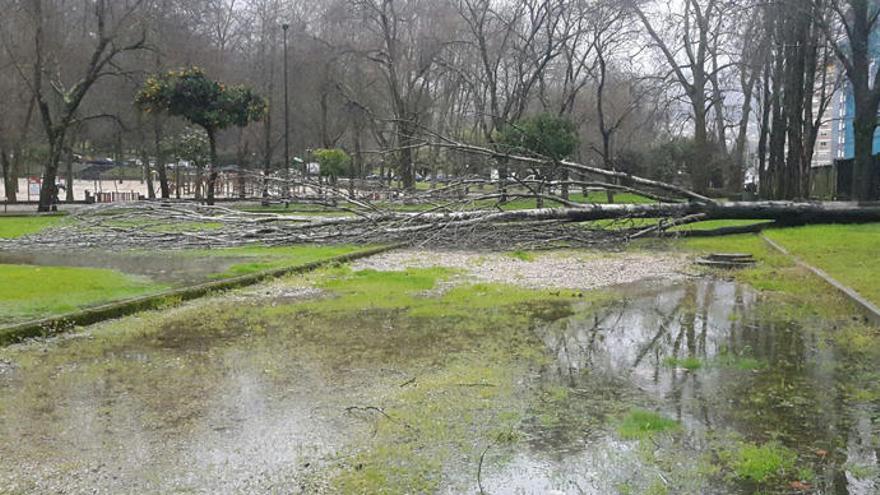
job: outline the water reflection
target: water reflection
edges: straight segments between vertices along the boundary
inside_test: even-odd
[[[63,266],[111,269],[131,274],[145,276],[157,282],[174,285],[184,285],[206,281],[214,274],[223,272],[236,263],[243,262],[243,258],[230,257],[188,256],[184,254],[163,252],[122,252],[91,250],[74,250],[67,249],[60,251],[52,251],[0,250],[0,264],[10,264],[48,266]]]
[[[730,281],[703,279],[646,293],[633,292],[625,301],[599,310],[589,309],[540,329],[539,335],[556,360],[542,371],[543,388],[562,386],[571,391],[566,402],[544,405],[555,410],[572,409],[568,425],[582,430],[580,435],[563,435],[567,425],[548,426],[534,421],[528,450],[516,453],[511,463],[488,475],[484,485],[492,493],[545,493],[552,488],[562,493],[638,493],[661,488],[673,493],[752,493],[755,488],[721,480],[700,464],[716,440],[732,433],[753,442],[779,441],[799,454],[798,464],[815,472],[815,477],[801,486],[803,493],[860,495],[877,494],[880,475],[877,462],[879,409],[876,403],[846,404],[840,391],[859,384],[848,383],[856,378],[840,371],[844,358],[819,337],[827,334],[822,321],[778,317],[755,292]],[[658,411],[681,422],[686,433],[669,445],[654,445],[674,466],[651,474],[655,466],[628,443],[621,444],[607,425],[620,411],[635,404]],[[578,416],[596,416],[605,426],[603,435],[583,428],[584,420]],[[616,390],[617,405],[609,400],[608,390]],[[787,485],[779,493],[792,492]]]

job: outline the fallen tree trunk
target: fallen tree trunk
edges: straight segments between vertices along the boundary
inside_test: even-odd
[[[576,246],[623,241],[660,232],[668,228],[704,220],[766,220],[778,226],[832,223],[880,222],[880,204],[771,202],[616,204],[584,204],[571,207],[515,210],[507,211],[497,209],[402,212],[370,207],[370,211],[346,211],[345,216],[329,217],[290,216],[268,213],[249,213],[228,208],[181,203],[157,203],[145,202],[121,206],[101,205],[87,208],[74,215],[72,224],[13,240],[0,240],[0,247],[52,248],[62,246],[117,248],[171,248],[235,246],[248,244],[287,245],[302,243],[366,242],[377,243],[396,242],[478,247],[490,245],[503,248],[552,242]],[[719,229],[716,234],[745,232],[752,228]],[[645,219],[657,220],[659,226],[646,225]]]
[[[497,212],[489,212],[484,210],[464,212],[421,214],[399,214],[391,216],[398,218],[408,218],[421,223],[441,221],[454,222],[478,220],[484,222],[503,222],[553,220],[577,222],[624,218],[674,218],[700,214],[705,215],[704,220],[772,220],[788,225],[797,225],[813,223],[859,223],[880,221],[880,205],[862,206],[856,203],[803,203],[780,201],[740,202],[703,204],[695,203],[617,204],[587,204],[576,207],[532,209]]]

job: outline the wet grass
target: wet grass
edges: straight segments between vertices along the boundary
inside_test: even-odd
[[[166,287],[138,277],[129,276],[117,271],[101,269],[62,267],[47,267],[24,265],[0,265],[0,313],[5,317],[4,324],[23,319],[42,317],[65,313],[87,306],[162,290]]]
[[[518,250],[507,253],[508,256],[514,259],[527,262],[531,262],[537,260],[537,255],[533,252]]]
[[[876,304],[880,305],[880,264],[877,257],[880,252],[880,223],[859,225],[820,225],[768,231],[767,236],[782,245],[792,253],[807,262],[825,271],[841,282],[851,287]]]
[[[797,455],[791,450],[776,442],[769,442],[762,444],[757,444],[746,442],[739,442],[731,449],[720,453],[721,460],[727,464],[737,479],[758,484],[766,484],[774,480],[783,481],[794,473],[797,460]]]
[[[617,428],[617,432],[623,438],[629,440],[639,440],[649,438],[657,434],[668,432],[673,432],[678,430],[682,427],[678,422],[655,412],[643,409],[633,409],[623,418]]]
[[[213,276],[213,278],[227,278],[317,261],[328,258],[344,255],[370,246],[338,245],[329,245],[325,246],[313,245],[300,245],[296,246],[270,247],[266,246],[253,246],[205,250],[201,249],[183,252],[188,256],[206,256],[222,258],[245,259],[250,259],[254,261],[245,261],[234,264],[224,271]]]
[[[331,362],[341,360],[353,368],[376,362],[410,370],[411,382],[381,400],[382,415],[373,413],[374,429],[370,436],[356,443],[355,453],[338,466],[331,483],[339,493],[429,493],[450,482],[448,473],[469,472],[486,446],[517,442],[519,425],[525,415],[528,395],[516,378],[547,359],[542,345],[529,330],[535,322],[567,316],[572,302],[586,299],[583,294],[561,291],[536,291],[495,284],[442,286],[457,274],[447,269],[412,269],[400,272],[352,271],[342,267],[313,274],[310,283],[328,292],[327,296],[270,310],[274,317],[289,320],[289,313],[349,330],[332,335],[311,333],[307,327],[297,334],[300,342],[338,355],[327,359]],[[353,321],[372,321],[371,326],[352,325]],[[602,294],[590,294],[590,300],[600,301]],[[383,322],[377,332],[376,318]]]
[[[678,358],[673,356],[669,356],[662,361],[664,366],[672,368],[680,368],[692,372],[696,371],[703,367],[703,363],[702,360],[696,357],[692,357]]]
[[[675,249],[686,252],[702,254],[717,253],[743,253],[752,254],[758,262],[754,267],[740,270],[728,270],[706,269],[706,272],[733,278],[754,288],[767,295],[775,295],[779,300],[790,304],[765,305],[762,310],[783,313],[775,316],[786,316],[792,320],[810,316],[826,318],[834,320],[848,320],[855,312],[854,305],[835,291],[829,289],[826,283],[811,273],[799,267],[787,257],[773,250],[757,235],[745,234],[731,236],[652,241],[637,243],[637,246],[651,248]]]
[[[375,377],[380,368],[397,370],[392,382],[379,376],[375,383],[365,382],[362,397],[336,409],[369,427],[363,436],[358,435],[321,473],[337,493],[428,493],[455,483],[471,484],[472,478],[461,480],[456,473],[471,473],[487,445],[500,451],[521,442],[520,426],[526,416],[531,393],[521,378],[550,359],[532,329],[536,324],[570,315],[572,303],[591,304],[612,297],[603,293],[582,294],[571,291],[536,291],[495,284],[445,286],[457,273],[439,268],[400,272],[352,271],[346,267],[334,267],[287,280],[293,284],[318,287],[325,293],[317,299],[260,303],[215,301],[164,313],[154,312],[91,328],[88,339],[68,339],[46,354],[24,348],[0,350],[0,357],[12,362],[33,387],[0,398],[0,411],[52,411],[51,396],[62,393],[58,387],[78,389],[108,380],[125,386],[126,394],[142,403],[136,420],[148,428],[171,432],[191,427],[211,406],[209,399],[222,383],[224,356],[245,354],[267,381],[277,380],[286,389],[305,363],[316,363],[327,376],[343,376],[346,382],[362,373]],[[67,363],[79,363],[60,376],[53,372]]]
[[[59,225],[65,219],[60,214],[53,216],[10,216],[8,217],[0,216],[0,239],[12,239],[39,232],[45,229]]]
[[[496,284],[456,284],[458,272],[446,269],[413,269],[399,272],[353,271],[346,267],[326,268],[303,277],[286,279],[294,287],[316,287],[323,293],[312,299],[278,299],[267,303],[222,301],[164,314],[152,314],[93,329],[89,340],[69,341],[51,353],[16,351],[0,355],[23,370],[43,370],[45,383],[74,389],[76,383],[59,380],[56,371],[73,360],[83,364],[76,371],[94,374],[92,382],[136,383],[125,393],[144,397],[145,423],[152,428],[178,427],[205,412],[204,396],[220,387],[206,376],[206,369],[228,354],[246,354],[263,377],[288,388],[302,362],[317,362],[325,375],[356,381],[364,375],[364,393],[341,407],[320,410],[331,417],[340,411],[366,425],[321,471],[335,493],[431,493],[460,483],[469,486],[482,453],[489,449],[487,463],[503,463],[511,454],[556,441],[560,451],[586,443],[591,431],[612,432],[634,444],[646,466],[645,479],[661,472],[665,478],[620,484],[620,493],[706,493],[698,488],[679,491],[681,485],[718,488],[729,482],[741,488],[730,493],[788,493],[790,481],[811,479],[812,463],[803,456],[819,447],[834,451],[834,434],[825,430],[831,400],[849,406],[878,400],[880,341],[876,329],[851,323],[851,307],[828,294],[821,284],[765,247],[755,236],[683,241],[676,246],[689,251],[752,251],[762,263],[750,270],[713,273],[751,283],[762,289],[760,305],[728,322],[755,328],[742,331],[750,345],[692,358],[671,358],[676,352],[658,353],[657,364],[701,371],[684,375],[690,383],[723,373],[726,379],[703,396],[684,400],[687,418],[691,400],[705,401],[718,430],[742,430],[742,435],[711,443],[707,451],[694,451],[677,433],[694,419],[677,421],[656,412],[669,406],[653,401],[623,378],[616,382],[593,369],[554,379],[534,377],[557,364],[534,329],[571,314],[582,300],[588,308],[622,298],[617,294],[568,291],[537,291]],[[830,370],[818,368],[816,355],[837,357]],[[140,359],[157,351],[171,354],[166,363]],[[34,392],[35,407],[52,409],[51,400]],[[185,367],[171,358],[195,354]],[[392,378],[376,376],[378,370],[395,370]],[[697,302],[684,309],[696,319]],[[256,256],[266,248],[243,248]],[[22,397],[0,399],[1,407]]]
[[[715,363],[723,367],[733,368],[742,371],[759,371],[765,369],[768,365],[766,362],[754,357],[743,355],[739,355],[724,351],[716,355]]]

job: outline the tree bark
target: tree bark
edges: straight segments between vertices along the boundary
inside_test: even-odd
[[[876,184],[877,180],[876,161],[873,156],[873,144],[877,118],[873,116],[865,117],[861,115],[854,121],[855,155],[853,170],[853,200],[866,201],[876,198],[878,193]]]
[[[162,139],[162,127],[160,117],[156,114],[154,124],[154,144],[156,160],[156,169],[158,173],[161,195],[161,199],[170,199],[170,191],[164,153],[162,149],[161,141]]]
[[[209,165],[209,173],[206,196],[206,201],[208,205],[214,205],[215,199],[215,188],[218,175],[218,160],[215,130],[205,128],[206,132],[208,136],[209,142],[211,163]]]
[[[0,147],[0,166],[2,166],[3,172],[3,179],[6,201],[10,203],[14,203],[17,202],[16,190],[17,188],[15,183],[17,179],[12,169],[12,160],[10,160],[8,152],[5,148]]]
[[[151,168],[149,164],[149,154],[146,149],[143,149],[141,153],[144,178],[146,182],[148,193],[148,199],[153,200],[156,198],[154,183],[152,177],[152,172]]]
[[[72,146],[67,146],[65,149],[66,187],[66,202],[74,202],[74,190],[73,186],[74,182],[73,163],[73,153]]]

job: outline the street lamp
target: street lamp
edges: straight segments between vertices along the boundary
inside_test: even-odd
[[[285,149],[284,156],[285,171],[284,175],[285,185],[284,189],[285,193],[285,198],[289,198],[290,194],[290,157],[289,128],[289,97],[288,74],[288,32],[291,24],[285,23],[282,25],[283,33],[283,69],[284,91],[284,145]]]

